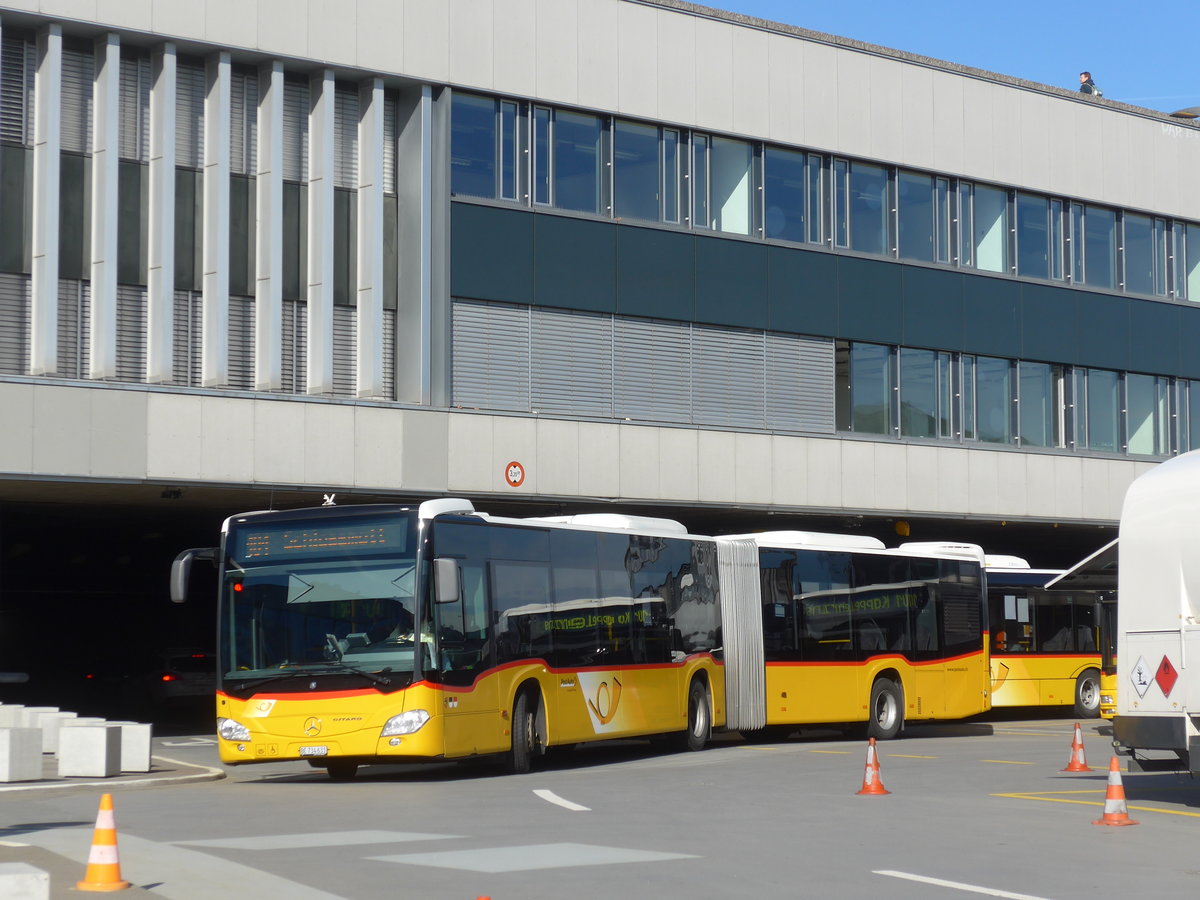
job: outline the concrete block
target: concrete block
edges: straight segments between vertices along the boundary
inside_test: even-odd
[[[121,758],[121,727],[109,724],[75,725],[61,729],[59,737],[58,772],[59,777],[108,777],[119,774]]]
[[[151,750],[152,728],[151,724],[130,722],[113,722],[109,724],[121,726],[121,757],[120,768],[122,772],[149,772],[151,768]]]
[[[23,727],[24,717],[23,713],[24,709],[24,704],[5,704],[0,707],[0,727]]]
[[[49,900],[49,873],[23,862],[0,863],[0,895],[9,900]]]
[[[60,724],[60,728],[65,727],[87,726],[108,724],[104,718],[100,717],[81,717],[77,716],[76,718],[63,720]]]
[[[20,727],[34,728],[39,727],[39,718],[44,713],[59,712],[59,707],[25,707],[23,711],[23,719]]]
[[[0,728],[0,782],[12,782],[38,780],[43,777],[43,767],[40,730],[35,728]],[[1,891],[0,896],[8,896]]]
[[[53,754],[57,752],[61,724],[65,721],[77,718],[77,713],[60,711],[55,713],[44,713],[39,716],[39,726],[42,732],[42,752]]]

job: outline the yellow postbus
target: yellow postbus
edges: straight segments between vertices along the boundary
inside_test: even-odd
[[[864,727],[868,736],[882,739],[896,737],[908,720],[961,719],[990,709],[981,553],[972,548],[939,548],[887,549],[875,538],[800,532],[778,532],[751,536],[758,547],[764,643],[766,718],[763,730],[746,734],[749,738],[780,739],[803,725],[837,724]]]
[[[351,778],[363,764],[500,755],[511,771],[525,772],[547,748],[608,739],[649,736],[682,750],[701,750],[715,728],[761,736],[815,722],[864,727],[875,737],[895,737],[906,719],[957,718],[988,708],[982,586],[979,561],[883,550],[882,545],[828,547],[838,539],[822,535],[814,547],[778,534],[716,538],[693,535],[671,520],[613,515],[520,519],[486,516],[465,500],[439,499],[412,506],[370,505],[249,513],[225,521],[220,548],[181,553],[172,570],[172,599],[183,600],[194,561],[210,557],[219,568],[217,713],[220,757],[227,765],[303,759],[337,779]]]
[[[1082,589],[1047,589],[1047,584],[1062,574],[1061,570],[1033,569],[1020,557],[988,556],[986,570],[992,652],[993,706],[1000,707],[1070,706],[1078,718],[1100,717],[1106,688],[1109,695],[1114,694],[1112,646],[1115,598],[1110,592]]]

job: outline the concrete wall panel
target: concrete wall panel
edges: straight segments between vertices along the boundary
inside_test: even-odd
[[[897,134],[899,145],[896,159],[906,164],[927,167],[935,151],[935,130],[941,123],[935,119],[934,72],[927,68],[897,65],[893,77],[897,79],[894,102],[897,108],[898,123]],[[882,90],[873,91],[872,104],[877,107]],[[953,139],[958,140],[960,135],[955,135]]]
[[[675,500],[695,502],[701,498],[700,434],[692,429],[659,429],[659,454],[657,460],[658,474],[661,496]]]
[[[804,102],[803,74],[804,70],[804,46],[801,42],[779,35],[767,35],[767,80],[764,88],[768,94],[770,105],[767,138],[779,142],[795,144],[803,143]]]
[[[182,3],[177,0],[152,0],[152,9],[150,23],[152,31],[167,36],[189,37],[195,39],[204,39],[206,34],[205,7],[202,3]]]
[[[254,406],[243,399],[217,397],[204,397],[201,409],[202,423],[202,466],[199,474],[203,480],[218,483],[243,484],[253,481],[253,457],[245,451],[244,443],[230,437],[254,433]]]
[[[876,480],[873,474],[875,465],[876,444],[868,441],[842,441],[840,445],[840,500],[836,505],[857,509],[868,509],[876,506]],[[879,446],[886,453],[888,448]]]
[[[206,36],[209,41],[228,47],[252,47],[257,45],[259,38],[257,0],[206,0],[203,4],[206,26]],[[201,6],[193,0],[193,5]]]
[[[404,72],[422,77],[442,81],[449,77],[449,48],[453,38],[449,28],[449,4],[441,0],[405,0],[403,31]]]
[[[822,44],[804,44],[802,74],[804,119],[802,142],[814,149],[831,150],[839,146],[838,125],[841,115],[839,108],[837,53],[834,49]]]
[[[808,445],[807,492],[810,505],[819,508],[837,508],[844,505],[842,498],[842,460],[841,441],[814,439]]]
[[[699,453],[697,478],[700,496],[712,502],[728,503],[735,502],[739,463],[736,436],[728,432],[702,431],[698,434]]]
[[[965,148],[966,114],[964,94],[968,80],[960,76],[934,71],[931,76],[933,117],[931,165],[937,170],[950,174],[959,174],[966,172],[968,155]],[[976,126],[972,109],[972,129]]]
[[[618,59],[617,68],[619,109],[632,115],[650,118],[657,117],[658,77],[658,43],[657,28],[658,14],[652,8],[625,3],[618,8]]]
[[[536,33],[535,0],[495,0],[493,7],[492,29],[493,87],[497,90],[522,96],[532,96],[536,94],[537,84],[535,54],[529,51]]]
[[[697,100],[694,77],[695,63],[694,54],[696,42],[695,33],[696,20],[692,17],[682,17],[666,11],[660,11],[656,19],[659,44],[657,55],[657,92],[658,116],[667,122],[678,123],[687,123],[695,120]]]
[[[153,16],[153,0],[98,0],[95,4],[97,20],[115,27],[125,27],[146,29]],[[26,7],[26,4],[6,3],[6,6]],[[27,7],[35,8],[38,4],[30,2]]]
[[[146,476],[151,479],[194,479],[203,468],[203,398],[199,396],[151,393],[148,399],[147,414],[147,457]]]
[[[411,40],[406,19],[409,4],[392,0],[359,0],[357,17],[355,21],[356,61],[358,65],[382,72],[406,71],[411,67],[406,53]],[[464,43],[476,43],[474,36],[483,32],[481,25],[487,22],[486,10],[491,4],[486,0],[479,0],[471,5],[481,21],[473,27],[463,30]],[[457,42],[451,42],[449,52],[454,53]],[[452,10],[462,4],[446,4]],[[490,67],[487,74],[490,80]]]
[[[437,411],[405,410],[404,414],[403,435],[403,446],[393,449],[401,461],[401,484],[404,488],[425,491],[447,492],[449,480],[448,471],[449,423],[451,415]]]
[[[0,383],[0,409],[4,410],[5,427],[0,430],[0,474],[28,474],[34,471],[34,406],[36,387],[31,384]]]
[[[1014,181],[1020,184],[1043,190],[1055,190],[1050,178],[1051,164],[1050,132],[1051,100],[1045,96],[1031,92],[1014,93],[1017,103],[1019,143],[1017,155],[1020,166]]]
[[[332,489],[338,485],[353,484],[354,448],[354,408],[349,406],[325,404],[307,404],[304,412],[305,482],[317,490]]]
[[[732,32],[733,106],[733,129],[736,133],[749,135],[760,138],[770,133],[771,108],[768,57],[768,35],[763,32],[741,28],[737,28]]]
[[[406,415],[401,411],[365,406],[356,409],[354,419],[354,482],[357,487],[371,487],[394,491],[404,486],[402,467],[407,451],[405,436]]]
[[[734,26],[706,19],[697,19],[696,24],[696,44],[693,56],[696,104],[696,123],[699,127],[728,132],[733,130],[734,103],[733,38]]]
[[[910,511],[939,509],[939,499],[940,491],[938,461],[938,447],[913,444],[907,447],[905,457],[906,502],[904,508]]]
[[[904,510],[910,508],[912,492],[909,485],[908,454],[910,447],[906,445],[882,443],[875,445],[874,464],[870,477],[873,481],[874,504],[880,508],[890,510]]]
[[[1030,516],[1052,517],[1056,516],[1054,480],[1056,476],[1056,457],[1033,454],[1023,454],[1025,461],[1024,485],[1025,507]]]
[[[578,0],[536,0],[536,75],[538,95],[571,104],[577,104],[579,81],[577,44],[578,36]]]
[[[617,109],[619,89],[618,67],[618,5],[607,0],[578,0],[578,95],[581,106],[598,109]]]
[[[1063,456],[1055,458],[1056,467],[1055,482],[1055,516],[1061,518],[1072,519],[1080,517],[1082,513],[1083,499],[1082,495],[1083,481],[1082,471],[1084,460],[1076,457]]]
[[[809,442],[801,438],[774,434],[771,438],[772,444],[771,469],[773,503],[789,506],[805,506],[808,501],[808,452]]]
[[[658,459],[660,454],[659,445],[659,429],[643,426],[619,425],[619,489],[615,496],[626,498],[660,496]]]
[[[251,454],[254,482],[270,484],[305,484],[305,433],[303,404],[298,402],[259,400],[254,402],[254,442]]]
[[[614,497],[619,495],[621,487],[620,474],[621,444],[620,432],[623,426],[598,423],[580,423],[578,451],[579,467],[579,486],[581,495],[585,497]]]
[[[266,52],[289,56],[304,57],[309,51],[309,29],[308,0],[258,0],[258,48]],[[157,7],[164,6],[185,8],[192,5],[174,0],[154,0],[156,8],[155,30],[161,33],[173,34],[158,26]]]
[[[516,494],[532,494],[541,492],[537,434],[538,420],[530,418],[494,417],[492,455],[488,465],[492,476],[490,489],[497,492]],[[509,484],[505,475],[509,462],[520,462],[525,471],[525,478],[521,485],[515,487]],[[562,452],[573,456],[573,448],[568,445]]]
[[[308,57],[335,64],[340,61],[357,61],[358,4],[351,6],[340,0],[308,0]]]
[[[938,480],[937,505],[933,508],[939,511],[950,512],[957,510],[965,510],[967,506],[970,478],[969,453],[957,448],[936,448],[938,463],[937,476]],[[917,498],[913,497],[915,509]]]
[[[493,35],[495,10],[493,0],[477,0],[471,4],[455,3],[448,4],[449,30],[454,39],[450,41],[448,62],[449,66],[449,80],[454,84],[464,84],[489,88],[493,86]],[[363,39],[360,35],[360,59],[363,54]]]
[[[103,477],[141,479],[146,471],[146,452],[147,395],[140,392],[95,390],[89,391],[94,425],[91,436],[89,468],[92,474],[103,473]]]
[[[875,125],[871,120],[872,111],[871,57],[861,54],[834,51],[834,62],[837,80],[836,85],[836,107],[837,136],[834,148],[836,152],[868,156]],[[826,98],[826,104],[833,98]]]
[[[909,68],[893,60],[873,56],[866,58],[870,82],[869,89],[869,157],[889,161],[902,161],[904,157],[904,124],[909,105],[905,103],[904,69]],[[929,158],[925,155],[916,158],[924,160]]]
[[[1028,485],[1026,464],[1029,456],[1022,453],[1004,453],[995,455],[998,494],[997,504],[1003,503],[1005,509],[1012,509],[1010,514],[1022,516],[1029,512],[1028,502],[1026,492]]]
[[[769,504],[773,496],[772,471],[773,441],[769,435],[759,434],[736,434],[735,439],[735,467],[733,471],[734,478],[735,502],[750,504]]]
[[[991,98],[991,119],[994,148],[991,161],[993,177],[1002,182],[1013,184],[1020,183],[1022,169],[1020,144],[1027,136],[1022,133],[1019,100],[1022,94],[988,83],[987,88]]]
[[[492,423],[490,417],[480,416],[453,415],[448,418],[447,469],[447,489],[449,493],[487,491],[492,490],[492,481],[489,464],[492,458]]]
[[[963,92],[964,126],[962,135],[963,147],[963,174],[973,178],[988,180],[995,178],[994,158],[996,154],[994,136],[994,90],[990,84],[976,79],[963,79]]]
[[[579,491],[579,423],[539,418],[536,422],[536,476],[537,491],[543,494],[561,496],[577,495]]]

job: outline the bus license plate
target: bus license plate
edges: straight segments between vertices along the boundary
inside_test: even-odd
[[[328,746],[303,746],[299,748],[300,756],[305,757],[316,757],[328,755]]]

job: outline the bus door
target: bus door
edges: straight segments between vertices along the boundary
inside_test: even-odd
[[[911,657],[914,663],[915,697],[906,692],[907,715],[915,717],[940,717],[946,713],[946,665],[943,654],[939,623],[939,561],[912,559],[911,564],[910,612],[912,627],[912,646]]]
[[[426,667],[432,665],[437,671],[427,673],[427,680],[441,685],[435,701],[442,720],[445,756],[459,757],[476,753],[499,752],[508,748],[508,739],[499,712],[498,680],[495,671],[495,643],[488,624],[486,566],[479,558],[456,559],[459,582],[459,596],[452,602],[434,604],[436,639],[430,648],[432,659],[427,658]],[[450,549],[445,533],[451,530],[475,531],[479,529],[439,525],[439,542]]]

